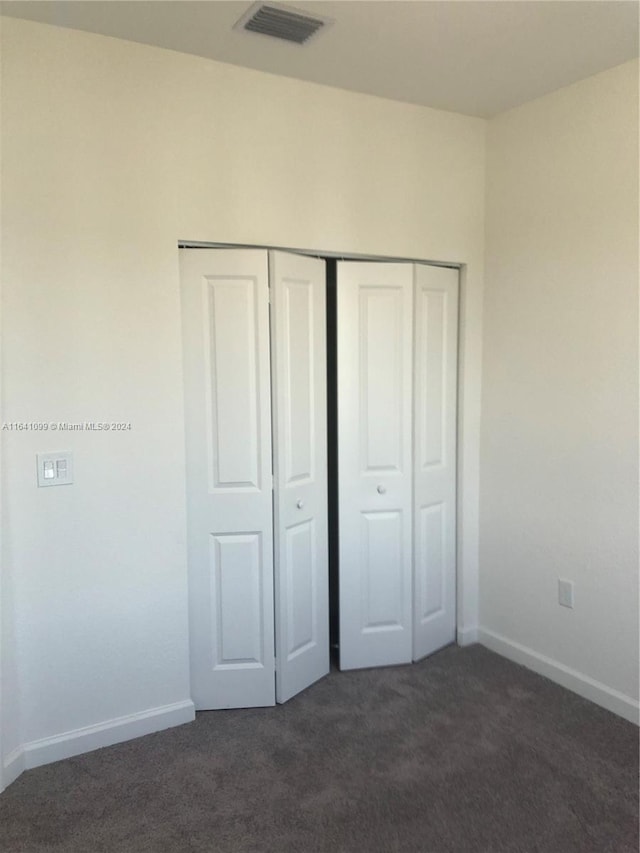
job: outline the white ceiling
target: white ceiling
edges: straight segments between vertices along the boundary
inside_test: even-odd
[[[334,23],[304,47],[231,28],[253,3],[233,0],[134,0],[45,0],[2,0],[0,10],[4,14],[131,40],[309,81],[485,118],[638,56],[639,6],[635,0],[400,0],[334,0],[330,2],[295,2],[287,5],[334,19]]]

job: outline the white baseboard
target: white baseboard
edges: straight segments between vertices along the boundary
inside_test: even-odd
[[[13,782],[25,770],[24,751],[22,747],[18,747],[10,752],[4,759],[0,781],[0,792]]]
[[[485,628],[481,627],[477,631],[478,642],[495,652],[544,676],[566,688],[637,725],[640,725],[640,706],[638,701],[555,660],[540,654],[529,648]]]
[[[457,644],[460,646],[467,646],[478,642],[478,629],[475,625],[474,627],[461,629],[457,629]]]
[[[94,725],[74,730],[58,735],[24,744],[22,748],[24,769],[31,769],[38,766],[67,758],[193,721],[195,717],[195,709],[191,699],[180,702],[113,719]]]

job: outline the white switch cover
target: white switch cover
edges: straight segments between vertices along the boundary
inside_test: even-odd
[[[70,452],[60,452],[58,453],[41,453],[37,454],[37,464],[38,486],[43,487],[73,484],[73,454]]]
[[[566,580],[558,579],[558,601],[560,605],[572,609],[574,606],[574,586],[573,582]]]

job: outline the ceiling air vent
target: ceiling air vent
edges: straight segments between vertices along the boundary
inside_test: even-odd
[[[298,44],[304,44],[330,22],[327,18],[322,18],[316,15],[309,15],[291,7],[278,6],[271,4],[258,3],[251,7],[248,12],[236,23],[235,28],[266,35]]]

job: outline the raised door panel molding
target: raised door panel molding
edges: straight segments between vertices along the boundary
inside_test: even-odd
[[[264,636],[262,614],[262,545],[260,532],[243,534],[219,534],[211,536],[212,611],[215,629],[212,633],[214,644],[212,659],[214,670],[233,668],[238,669],[264,667]]]
[[[289,528],[286,532],[286,571],[287,575],[286,594],[286,616],[288,628],[287,633],[287,660],[291,661],[297,656],[312,648],[317,642],[318,637],[317,624],[317,567],[315,533],[315,524],[312,519]]]
[[[398,511],[393,512],[370,512],[362,514],[361,573],[361,623],[363,633],[377,633],[401,630],[405,626],[403,607],[404,591],[402,526],[402,514]]]
[[[360,428],[361,467],[363,472],[402,472],[405,425],[403,421],[402,398],[411,377],[404,376],[403,351],[403,311],[405,307],[402,288],[390,286],[362,286],[359,292],[360,328]]]
[[[300,484],[314,479],[315,423],[315,405],[314,395],[316,366],[314,356],[313,291],[311,282],[297,279],[285,278],[282,282],[284,305],[284,337],[282,352],[284,362],[282,367],[286,385],[286,404],[283,421],[284,429],[283,437],[285,458],[285,485]]]
[[[445,576],[445,538],[447,529],[444,505],[440,503],[420,508],[417,526],[418,541],[417,546],[418,559],[416,560],[415,575],[416,615],[421,624],[441,613],[443,609],[445,587],[448,580]]]
[[[416,299],[417,321],[422,325],[420,339],[423,343],[424,369],[423,390],[416,426],[419,437],[420,464],[425,468],[444,464],[447,453],[447,442],[449,438],[446,429],[445,415],[446,411],[447,357],[447,326],[445,322],[448,312],[448,295],[446,291],[441,291],[426,287],[420,287]]]
[[[206,389],[208,418],[207,422],[210,457],[210,489],[261,489],[260,428],[257,367],[258,361],[256,326],[257,316],[256,308],[257,284],[256,278],[232,279],[207,276],[204,283],[205,292],[207,371]]]

